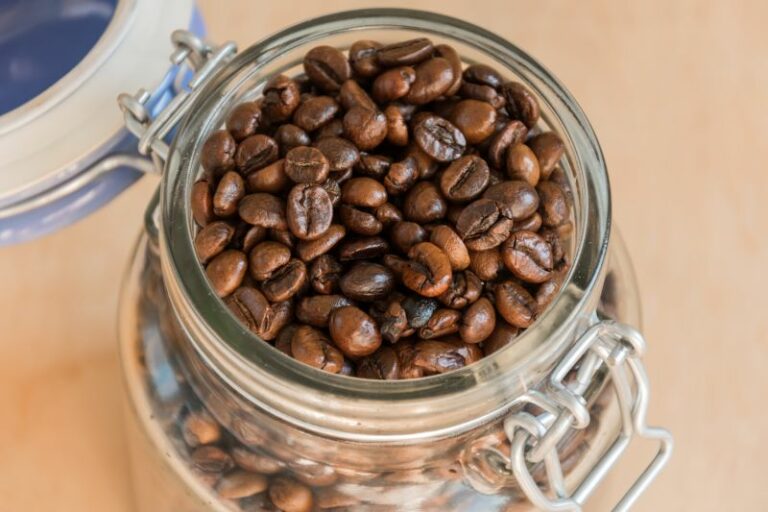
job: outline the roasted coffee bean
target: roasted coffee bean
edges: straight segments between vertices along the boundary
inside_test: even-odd
[[[193,217],[195,221],[199,226],[203,227],[215,219],[213,211],[213,192],[210,183],[206,180],[199,180],[193,185],[191,193],[191,208]]]
[[[330,171],[341,171],[352,168],[359,160],[360,154],[358,150],[353,144],[346,140],[338,137],[326,137],[315,142],[315,146],[325,156],[329,164]]]
[[[411,188],[406,195],[403,205],[403,213],[406,219],[419,223],[430,223],[444,218],[447,210],[447,205],[436,185],[427,181],[421,181]]]
[[[507,82],[499,88],[506,100],[506,109],[508,113],[513,119],[517,119],[521,121],[530,129],[536,125],[540,116],[540,111],[538,101],[530,90],[520,83],[516,82]]]
[[[357,106],[348,110],[343,118],[343,125],[344,133],[361,151],[369,151],[375,148],[385,140],[387,133],[387,125],[386,118],[382,112],[378,110],[372,110],[361,106]]]
[[[238,467],[250,472],[268,475],[274,474],[279,472],[286,466],[283,462],[262,453],[255,452],[241,446],[235,446],[230,451],[231,455]],[[290,343],[290,339],[287,341]]]
[[[246,223],[239,223],[236,228],[231,243],[231,248],[241,250],[247,254],[251,251],[254,246],[265,239],[266,239],[268,232],[266,228],[259,226],[252,226]]]
[[[395,223],[390,230],[390,240],[394,247],[404,254],[407,254],[411,247],[419,243],[426,241],[427,237],[427,232],[420,224],[413,222],[401,221]]]
[[[437,297],[447,290],[452,280],[452,273],[449,258],[438,246],[428,242],[423,242],[413,246],[409,251],[408,256],[409,260],[403,272],[401,279],[406,287],[425,297]]]
[[[398,379],[410,379],[423,377],[425,373],[424,369],[414,364],[414,360],[416,355],[415,346],[413,342],[409,340],[401,340],[392,347],[398,357],[399,367]]]
[[[182,426],[182,436],[188,446],[194,447],[211,444],[218,442],[222,434],[220,425],[208,412],[202,410],[189,413],[184,419]]]
[[[356,80],[350,79],[343,84],[339,92],[339,100],[342,106],[347,110],[356,106],[359,106],[370,109],[374,109],[378,108],[376,104],[366,91],[359,84]]]
[[[419,38],[391,44],[378,48],[377,57],[379,64],[385,67],[414,64],[426,59],[433,53],[433,46],[431,41],[426,38]]]
[[[478,199],[470,204],[462,210],[456,222],[456,232],[465,240],[470,239],[481,235],[489,230],[499,218],[500,212],[496,201],[489,199]]]
[[[479,197],[488,185],[490,176],[489,168],[486,162],[481,157],[474,155],[466,155],[452,162],[442,174],[440,178],[440,187],[445,197],[452,201],[459,202],[469,201]]]
[[[430,298],[407,296],[402,301],[402,306],[406,313],[408,321],[408,325],[414,329],[418,329],[426,325],[439,306],[438,302],[434,299]]]
[[[483,282],[472,272],[468,270],[467,271],[454,273],[451,286],[442,294],[437,299],[445,306],[455,309],[462,309],[478,300],[483,290]]]
[[[482,297],[469,306],[464,313],[459,331],[462,340],[466,343],[475,344],[483,341],[490,336],[495,327],[496,321],[495,307],[488,298]]]
[[[415,141],[422,150],[431,157],[440,162],[449,162],[458,159],[464,152],[466,148],[466,139],[463,133],[454,125],[447,120],[431,114],[425,114],[418,117],[413,130]]]
[[[561,264],[553,274],[552,278],[546,281],[539,286],[536,292],[535,297],[537,308],[537,314],[541,315],[554,299],[560,291],[569,269],[568,264]]]
[[[512,232],[513,225],[513,221],[505,217],[499,217],[497,221],[484,232],[465,238],[464,242],[468,249],[474,251],[485,251],[499,246],[509,237]]]
[[[494,134],[487,151],[489,164],[496,169],[501,169],[505,166],[508,149],[513,146],[524,142],[529,130],[521,121],[514,120],[506,123],[504,127]]]
[[[311,490],[304,485],[288,477],[282,476],[273,479],[270,483],[268,492],[271,500],[274,505],[284,512],[311,512],[313,504],[313,498]]]
[[[339,110],[339,105],[334,99],[328,96],[316,96],[303,101],[295,111],[293,115],[293,121],[295,125],[308,132],[314,131],[331,121]]]
[[[447,256],[454,271],[460,271],[466,269],[470,263],[470,257],[467,248],[459,235],[451,228],[445,225],[438,225],[431,230],[429,241],[441,249]]]
[[[500,109],[506,105],[506,100],[495,88],[485,85],[476,84],[467,82],[463,82],[458,93],[462,98],[480,101],[487,103],[495,109]]]
[[[541,215],[536,211],[534,214],[524,219],[515,222],[513,229],[513,231],[521,231],[523,230],[537,232],[541,228],[542,224],[542,219]]]
[[[258,281],[262,281],[272,276],[273,272],[289,262],[291,256],[291,252],[290,248],[280,243],[272,241],[265,241],[256,245],[251,251],[249,255],[249,270],[253,278]]]
[[[453,80],[451,84],[444,94],[448,97],[454,96],[459,91],[462,81],[462,62],[460,56],[454,48],[445,44],[441,44],[436,46],[435,47],[435,55],[444,58],[450,63],[453,76]]]
[[[524,144],[520,143],[508,148],[506,158],[506,168],[508,176],[514,180],[522,180],[535,187],[538,183],[540,178],[540,168],[536,156],[530,148]]]
[[[399,300],[392,300],[388,305],[384,313],[377,317],[380,327],[382,337],[391,343],[395,343],[411,329],[409,325],[406,312]]]
[[[356,172],[361,175],[376,178],[383,178],[387,173],[393,160],[388,157],[380,155],[362,154],[355,168]]]
[[[286,216],[288,226],[293,235],[302,240],[315,240],[324,234],[329,228],[333,219],[333,206],[329,196],[323,186],[304,183],[295,186],[289,194],[286,206]]]
[[[351,306],[353,302],[341,295],[317,295],[302,298],[298,303],[296,309],[296,317],[300,322],[317,327],[324,328],[328,326],[330,315],[336,309],[345,306]]]
[[[284,157],[287,153],[289,151],[295,147],[302,146],[308,146],[311,144],[311,140],[309,136],[304,130],[293,124],[281,124],[276,130],[274,136],[275,141],[278,143],[280,156]]]
[[[268,341],[274,340],[283,329],[293,321],[294,311],[293,302],[289,300],[274,303],[270,306],[272,314],[263,330],[257,333],[263,340]]]
[[[240,141],[257,133],[262,117],[261,107],[255,102],[245,102],[235,107],[230,114],[226,122],[227,129],[236,141]]]
[[[482,251],[469,251],[471,260],[469,269],[473,272],[483,281],[495,281],[504,267],[499,248]]]
[[[306,146],[299,146],[290,150],[286,155],[284,163],[284,170],[286,175],[292,180],[297,183],[322,183],[328,176],[330,168],[329,161],[320,149]]]
[[[247,176],[250,173],[266,166],[274,162],[278,159],[279,153],[277,144],[274,139],[266,135],[258,134],[247,138],[240,143],[235,154],[235,162],[240,172]]]
[[[531,231],[517,231],[507,240],[502,249],[502,257],[506,267],[516,276],[524,281],[532,283],[542,283],[550,278],[554,264],[551,245],[541,236]]]
[[[302,261],[309,262],[329,251],[343,239],[346,233],[345,227],[337,224],[332,224],[321,236],[313,240],[301,240],[296,245],[296,252]]]
[[[323,254],[315,259],[312,263],[309,276],[312,288],[316,293],[327,294],[333,293],[338,288],[341,275],[343,268],[339,262],[332,256],[328,254]]]
[[[474,64],[469,66],[464,70],[463,75],[464,80],[468,82],[497,88],[503,84],[503,78],[499,72],[490,66],[483,64]]]
[[[486,356],[490,355],[498,351],[508,345],[515,340],[518,334],[519,330],[518,328],[509,324],[503,320],[498,319],[495,328],[489,337],[483,341],[483,350]]]
[[[338,255],[341,261],[348,261],[370,259],[378,257],[389,251],[389,244],[384,238],[377,236],[363,237],[342,242],[339,246]]]
[[[557,165],[564,154],[565,146],[562,140],[556,133],[549,131],[537,135],[528,140],[527,144],[537,157],[540,167],[541,175],[542,179],[548,179],[550,175]]]
[[[337,348],[333,346],[328,338],[320,331],[309,326],[299,326],[295,331],[291,340],[291,355],[298,360],[315,368],[332,373],[340,373],[344,362],[343,354]]]
[[[431,373],[442,373],[464,367],[468,364],[466,358],[461,352],[461,347],[449,342],[437,340],[423,340],[414,345],[413,365],[423,369]]]
[[[372,95],[375,100],[380,103],[385,103],[402,98],[407,95],[412,85],[416,79],[416,72],[414,68],[410,66],[403,66],[388,70],[377,76],[372,85]]]
[[[364,358],[359,362],[357,367],[356,376],[362,378],[382,380],[395,380],[399,378],[400,369],[399,366],[399,360],[397,354],[392,347],[384,346],[369,356]]]
[[[207,225],[198,232],[194,242],[196,254],[200,263],[206,263],[224,250],[232,239],[235,233],[235,229],[228,223],[221,221],[215,221]]]
[[[314,139],[317,141],[327,137],[339,137],[343,136],[343,124],[342,119],[334,118],[319,128],[314,134]]]
[[[253,332],[258,335],[267,330],[268,330],[272,321],[273,313],[269,303],[263,294],[258,290],[252,287],[246,286],[241,286],[230,295],[225,301],[228,307],[237,318]]]
[[[239,202],[245,194],[245,184],[242,178],[237,172],[229,171],[220,180],[213,198],[213,210],[215,215],[219,217],[229,217],[233,215],[237,212],[237,206]]]
[[[427,154],[416,144],[412,144],[407,148],[406,158],[412,157],[415,161],[419,179],[432,179],[439,169],[439,163],[434,158]]]
[[[292,249],[296,248],[296,240],[292,233],[287,229],[277,229],[273,228],[273,229],[268,230],[268,237],[270,240],[278,242]]]
[[[266,280],[261,285],[262,292],[268,298],[270,302],[280,302],[288,300],[299,292],[303,288],[307,281],[307,272],[305,264],[301,261],[297,259],[291,259],[289,262],[278,269]]]
[[[245,196],[240,202],[238,206],[238,211],[240,218],[251,225],[282,230],[287,229],[285,206],[282,200],[273,195],[265,193],[253,193]]]
[[[381,334],[373,318],[360,309],[354,306],[344,306],[333,310],[330,315],[329,324],[329,331],[336,346],[347,356],[352,358],[365,357],[375,352],[380,346],[382,341]]]
[[[225,297],[230,294],[239,287],[242,282],[246,272],[247,266],[247,259],[244,253],[240,251],[230,249],[222,252],[212,259],[206,268],[206,274],[216,294],[220,297]]]
[[[294,80],[282,75],[278,75],[267,82],[264,89],[264,100],[262,106],[262,111],[264,115],[272,123],[284,121],[290,119],[295,109],[299,106],[301,93],[298,84]]]
[[[379,264],[367,262],[360,262],[353,265],[339,280],[339,287],[344,295],[353,300],[363,302],[370,302],[379,300],[385,297],[391,292],[395,285],[393,272],[388,268]]]
[[[391,104],[385,108],[384,113],[387,123],[387,141],[396,146],[406,146],[409,142],[409,133],[407,123],[400,108],[397,105]]]
[[[216,485],[216,491],[223,499],[239,499],[244,498],[258,494],[267,489],[268,485],[267,478],[260,474],[239,470],[230,473],[222,477]]]
[[[338,210],[339,217],[343,225],[351,232],[366,236],[371,236],[379,234],[383,229],[383,224],[378,220],[374,214],[358,209],[348,205],[341,205]]]
[[[493,106],[485,102],[472,99],[467,99],[458,103],[452,111],[450,119],[453,124],[463,132],[468,144],[476,144],[484,140],[493,134],[495,126],[497,113]]]
[[[280,331],[275,340],[275,348],[287,355],[292,357],[291,341],[294,334],[298,327],[298,325],[290,324]]]
[[[390,203],[385,203],[375,209],[375,214],[377,219],[385,226],[389,226],[404,219],[401,211],[397,207]]]
[[[403,98],[405,102],[418,105],[423,105],[432,101],[445,94],[454,82],[453,66],[447,59],[440,57],[434,57],[419,64],[415,69],[415,79],[412,83],[407,95]]]
[[[407,191],[416,184],[419,174],[416,160],[412,157],[408,157],[403,160],[392,164],[391,165],[384,180],[384,184],[387,192],[391,195],[398,195]]]
[[[285,172],[284,165],[285,160],[281,159],[259,170],[250,173],[246,180],[246,187],[249,192],[258,192],[279,193],[288,189],[292,183]]]
[[[483,198],[492,200],[498,205],[500,213],[504,216],[513,220],[522,220],[534,214],[539,206],[540,197],[535,188],[525,181],[519,180],[513,181],[504,181],[495,185],[490,186],[483,194]]]
[[[233,168],[235,163],[235,154],[237,149],[237,145],[231,134],[225,130],[220,130],[211,134],[206,140],[202,148],[201,155],[201,164],[208,175],[216,177]]]
[[[329,92],[333,92],[338,91],[343,83],[351,77],[351,70],[349,62],[342,52],[337,49],[330,46],[319,46],[310,50],[305,56],[303,61],[305,73],[312,83],[324,91]]]
[[[387,200],[387,193],[385,188],[380,182],[368,177],[356,177],[346,181],[342,187],[342,195],[341,199],[344,204],[361,207],[366,207],[375,208],[384,204]]]
[[[378,49],[382,47],[381,43],[370,40],[361,40],[352,44],[349,50],[349,60],[352,68],[356,74],[362,77],[367,78],[375,76],[381,72],[381,68],[378,62],[377,55]]]
[[[499,313],[508,323],[519,328],[526,328],[530,326],[536,318],[537,312],[537,306],[535,300],[525,288],[511,280],[506,280],[495,287],[495,301],[496,307]]]
[[[418,330],[418,336],[422,339],[430,339],[442,337],[459,331],[462,319],[462,313],[454,309],[437,309],[426,324]]]
[[[198,469],[206,473],[223,473],[230,470],[235,465],[231,456],[218,447],[212,446],[200,446],[193,451],[190,456],[193,465]]]
[[[559,226],[565,223],[569,220],[569,210],[567,197],[563,189],[556,183],[549,181],[544,181],[538,184],[537,190],[541,200],[541,214],[544,225],[549,226]]]
[[[551,248],[553,261],[555,265],[556,265],[565,259],[565,248],[563,239],[557,229],[547,228],[540,231],[538,234],[548,242]]]

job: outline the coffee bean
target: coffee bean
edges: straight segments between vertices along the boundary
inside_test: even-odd
[[[447,209],[447,205],[436,185],[427,181],[423,181],[418,183],[408,191],[403,204],[403,213],[406,219],[419,223],[427,223],[439,220],[445,217]]]
[[[210,414],[204,410],[200,411],[192,412],[184,419],[182,426],[182,436],[187,445],[192,447],[211,444],[218,442],[221,437],[221,427]]]
[[[262,114],[260,106],[255,102],[245,102],[235,107],[230,114],[226,122],[227,129],[236,141],[240,141],[255,134],[261,122]]]
[[[502,129],[495,133],[491,140],[488,150],[488,160],[491,166],[497,169],[503,168],[506,162],[508,148],[524,142],[528,132],[527,127],[520,121],[514,120],[506,123]]]
[[[401,161],[393,163],[390,167],[384,180],[384,184],[387,192],[391,195],[399,195],[409,190],[417,182],[419,175],[416,160],[412,157],[408,157]]]
[[[462,313],[454,309],[438,309],[431,317],[426,324],[418,330],[418,336],[422,339],[431,339],[441,337],[458,332],[462,319]]]
[[[466,237],[464,241],[468,249],[474,251],[485,251],[499,246],[509,237],[512,232],[513,225],[513,221],[505,217],[499,217],[494,224],[485,231],[477,234],[470,237]]]
[[[333,310],[330,315],[329,324],[329,332],[336,345],[346,356],[354,358],[367,356],[375,352],[381,345],[381,335],[375,322],[370,316],[360,309],[354,306],[344,306]]]
[[[378,108],[376,104],[366,91],[361,87],[357,81],[350,79],[343,84],[339,92],[339,100],[342,106],[347,110],[356,106],[359,106],[370,109],[374,109]]]
[[[343,136],[343,124],[342,119],[334,118],[329,121],[318,129],[314,134],[314,139],[318,141],[328,137],[339,137]]]
[[[399,250],[402,254],[407,254],[411,247],[417,244],[423,242],[427,239],[427,232],[420,224],[413,222],[401,221],[396,223],[391,227],[390,234],[390,239],[395,248]]]
[[[478,199],[463,209],[456,222],[456,231],[464,240],[473,238],[483,234],[492,227],[499,217],[500,212],[496,201],[489,199]]]
[[[366,262],[359,262],[354,265],[343,275],[339,281],[339,287],[344,295],[355,301],[368,302],[379,300],[385,297],[391,292],[394,287],[394,276],[391,270],[386,267],[379,264]]]
[[[375,236],[370,237],[362,237],[342,242],[339,246],[338,254],[340,261],[347,261],[369,259],[378,257],[389,251],[389,245],[387,241],[381,237]]]
[[[495,281],[504,267],[499,248],[491,248],[493,249],[482,251],[469,251],[471,260],[469,269],[473,272],[483,281]]]
[[[329,294],[334,292],[338,287],[341,275],[343,269],[340,263],[332,256],[328,254],[323,254],[315,259],[312,263],[309,276],[312,288],[315,292],[323,294]]]
[[[237,212],[237,206],[240,200],[245,194],[245,184],[242,178],[237,172],[229,171],[221,178],[213,198],[213,208],[214,214],[220,217],[229,217],[233,215]]]
[[[300,322],[317,327],[324,328],[328,326],[330,315],[336,309],[345,306],[351,306],[352,302],[344,296],[338,295],[317,295],[302,298],[298,303],[296,310],[296,317]]]
[[[496,286],[495,293],[495,301],[496,307],[500,315],[509,323],[514,326],[521,328],[526,328],[530,326],[536,318],[536,313],[537,309],[535,300],[526,289],[513,281],[507,280]]]
[[[362,154],[354,169],[359,175],[377,178],[383,178],[387,173],[393,160],[388,157],[380,155]]]
[[[462,368],[468,364],[466,358],[462,354],[459,347],[454,344],[443,341],[435,340],[423,340],[415,344],[414,349],[413,364],[418,367],[431,373],[442,373]]]
[[[455,271],[465,270],[470,265],[470,257],[467,248],[459,235],[452,229],[445,225],[438,225],[431,230],[429,241],[441,249],[448,257],[451,267]]]
[[[398,379],[410,379],[423,377],[425,373],[424,369],[415,365],[414,360],[416,355],[414,343],[409,340],[401,340],[392,347],[398,357],[399,367]]]
[[[217,492],[223,499],[237,499],[246,498],[260,493],[267,489],[268,485],[266,477],[260,474],[238,470],[228,474],[221,478],[215,487]]]
[[[233,168],[235,160],[234,159],[237,145],[231,134],[225,130],[220,130],[211,134],[206,140],[202,148],[201,155],[201,164],[208,175],[216,177]]]
[[[272,138],[262,134],[258,134],[247,138],[240,143],[235,154],[235,160],[238,170],[245,175],[262,168],[276,161],[279,155],[277,143]]]
[[[269,329],[273,317],[273,313],[269,303],[263,294],[258,290],[252,287],[246,286],[242,286],[226,298],[225,302],[234,315],[250,330],[256,334],[259,335]]]
[[[391,203],[385,203],[375,209],[375,214],[377,219],[385,226],[389,226],[404,219],[403,216],[399,209]]]
[[[391,343],[395,343],[402,337],[407,336],[411,329],[408,323],[407,314],[400,301],[395,299],[390,301],[385,311],[381,315],[376,318],[380,326],[380,330],[382,337]]]
[[[252,226],[246,223],[242,222],[237,225],[231,243],[231,247],[242,251],[246,253],[249,253],[255,245],[267,238],[268,231],[266,228],[259,226]]]
[[[280,122],[290,119],[295,109],[299,106],[301,93],[298,85],[294,80],[282,75],[278,75],[267,82],[264,89],[264,99],[262,107],[262,111],[265,117],[271,122]]]
[[[564,154],[565,146],[561,138],[555,132],[544,132],[531,138],[527,143],[536,156],[540,165],[541,175],[543,179],[547,179],[550,175]]]
[[[452,111],[450,119],[453,124],[463,132],[468,144],[476,144],[484,140],[493,134],[496,121],[496,110],[488,103],[472,99],[467,99],[458,103]]]
[[[400,369],[399,366],[399,360],[396,352],[391,347],[383,346],[369,356],[364,358],[358,363],[356,376],[362,378],[382,380],[395,380],[399,378]]]
[[[380,182],[368,177],[352,178],[345,182],[342,188],[342,195],[341,199],[344,204],[354,206],[375,208],[384,204],[387,200],[387,194],[385,189]]]
[[[526,231],[517,231],[507,240],[502,249],[502,257],[506,267],[516,276],[524,281],[532,283],[541,283],[548,280],[551,276],[554,263],[551,246],[544,238],[534,232]]]
[[[485,160],[475,155],[466,155],[452,162],[442,174],[440,178],[440,186],[443,193],[450,201],[461,202],[469,201],[478,197],[488,185],[490,174],[489,168]]]
[[[289,262],[291,256],[291,252],[290,248],[280,243],[272,241],[264,241],[254,247],[249,256],[249,269],[252,277],[259,282],[267,279],[272,276],[273,272]]]
[[[281,331],[293,321],[294,317],[293,304],[292,300],[287,300],[274,303],[270,306],[272,313],[271,320],[267,325],[265,329],[258,334],[264,341],[273,341]]]
[[[353,43],[349,50],[349,60],[352,68],[356,74],[362,77],[367,78],[373,77],[380,73],[382,67],[378,64],[377,53],[378,49],[382,47],[381,43],[369,40],[363,40]]]
[[[464,342],[473,344],[482,342],[491,335],[495,327],[496,317],[494,305],[487,298],[483,297],[476,301],[465,311],[459,331],[461,338]]]
[[[331,121],[339,110],[339,105],[334,99],[328,96],[316,96],[303,101],[295,111],[293,115],[293,122],[300,128],[308,132],[314,131]]]
[[[469,66],[464,70],[463,75],[464,80],[468,82],[497,88],[503,84],[503,78],[499,72],[490,66],[483,64],[474,64]]]
[[[273,195],[265,193],[253,193],[245,196],[240,202],[238,206],[238,211],[240,218],[251,225],[260,226],[267,228],[286,229],[287,226],[284,202],[277,197]]]
[[[464,134],[454,125],[447,120],[434,115],[424,114],[416,121],[414,128],[414,137],[417,144],[426,154],[441,162],[449,162],[461,157],[466,148],[466,140]]]
[[[409,142],[409,135],[407,123],[400,108],[397,105],[391,104],[385,108],[384,113],[387,123],[387,141],[396,146],[406,146]]]
[[[403,272],[401,279],[406,287],[425,297],[437,297],[447,290],[451,283],[452,273],[449,260],[446,254],[437,246],[428,242],[423,242],[413,246],[409,251],[408,256],[409,260]]]
[[[274,505],[284,512],[311,512],[313,504],[313,498],[311,490],[304,485],[288,477],[281,476],[276,478],[271,481],[268,492],[271,500]]]
[[[514,180],[523,180],[535,187],[539,181],[540,175],[540,169],[538,161],[532,150],[524,144],[520,143],[509,147],[507,151],[506,162],[506,168],[508,176]]]
[[[311,140],[309,136],[304,130],[293,124],[282,124],[275,130],[274,138],[279,147],[280,156],[284,157],[290,149],[300,146],[308,146],[311,144]]]
[[[453,76],[453,80],[449,88],[444,92],[445,96],[450,97],[455,95],[459,91],[462,81],[462,61],[457,51],[451,46],[444,44],[435,46],[435,55],[444,58],[450,63]]]
[[[288,300],[299,292],[303,288],[307,281],[307,272],[305,264],[301,261],[297,259],[291,259],[289,262],[273,272],[271,276],[261,284],[262,291],[270,302],[280,302]]]
[[[495,109],[500,109],[506,105],[506,100],[495,88],[485,85],[476,84],[467,82],[463,82],[459,91],[459,96],[466,99],[471,99],[487,103]]]
[[[195,221],[199,226],[203,227],[215,219],[213,211],[213,192],[210,183],[206,180],[199,180],[192,186],[191,197],[191,208],[193,217]]]
[[[483,350],[486,356],[490,355],[500,350],[513,342],[517,337],[519,330],[518,328],[509,324],[502,319],[497,320],[495,328],[489,337],[483,341]]]
[[[195,238],[194,244],[197,257],[201,263],[206,263],[211,259],[222,252],[233,238],[235,230],[230,224],[222,221],[215,221],[207,225],[199,231]]]
[[[370,236],[379,234],[383,229],[382,223],[378,220],[374,214],[358,209],[348,205],[341,205],[338,210],[339,217],[343,225],[350,231],[361,235]]]
[[[307,326],[299,326],[295,331],[291,339],[291,355],[298,360],[315,368],[332,373],[339,373],[342,367],[344,360],[342,353],[335,347],[331,344],[329,339],[317,329]]]
[[[255,452],[241,446],[235,446],[230,451],[231,455],[237,466],[249,472],[269,475],[277,473],[281,471],[285,465],[283,462],[262,453]],[[290,339],[287,341],[290,343]]]
[[[378,110],[372,110],[361,106],[357,106],[348,110],[344,116],[343,121],[344,134],[361,150],[365,151],[369,151],[377,147],[386,138],[387,132],[387,127],[386,118],[382,112]]]
[[[426,38],[418,38],[410,40],[391,44],[379,48],[377,54],[378,63],[382,66],[389,67],[414,64],[426,59],[433,53],[433,46],[431,41]]]
[[[549,226],[559,226],[567,222],[569,218],[569,210],[567,197],[563,189],[556,183],[549,181],[544,181],[538,184],[537,190],[541,200],[541,214],[544,225]]]
[[[561,264],[553,273],[553,277],[541,284],[536,292],[535,297],[537,308],[537,314],[542,314],[555,298],[560,291],[570,268],[568,264]]]
[[[296,252],[302,261],[309,262],[328,252],[343,239],[346,233],[345,227],[337,224],[332,224],[321,236],[313,240],[301,240],[296,245]]]
[[[517,119],[521,121],[530,129],[536,125],[540,116],[540,111],[538,102],[532,92],[523,85],[517,82],[507,82],[499,88],[506,100],[506,109],[508,113],[513,119]]]
[[[280,193],[290,188],[291,182],[284,170],[284,160],[281,159],[259,170],[250,173],[246,180],[246,188],[248,192],[257,192]]]
[[[303,183],[295,186],[289,194],[286,209],[287,224],[293,235],[302,240],[315,240],[324,234],[329,228],[333,219],[333,206],[330,198],[325,189],[318,185]]]
[[[240,286],[246,273],[247,265],[247,258],[243,252],[235,250],[225,250],[212,259],[206,268],[206,273],[211,284],[216,294],[220,297],[225,297],[231,293]]]
[[[330,169],[330,165],[328,160],[321,150],[312,147],[300,146],[290,150],[286,155],[284,166],[285,174],[292,180],[297,183],[309,183],[307,184],[322,183],[327,177]]]
[[[268,230],[268,237],[270,240],[278,242],[292,249],[296,248],[296,239],[288,229],[277,229],[273,228]]]
[[[539,206],[539,195],[536,190],[530,184],[525,181],[519,180],[513,181],[505,181],[489,187],[483,194],[483,198],[491,200],[497,204],[502,215],[513,220],[521,220],[530,216],[535,212]]]
[[[206,473],[223,473],[230,470],[234,465],[231,456],[219,448],[214,446],[200,446],[193,451],[190,456],[193,465],[198,469]]]
[[[315,147],[322,152],[328,161],[330,170],[333,171],[341,171],[352,168],[360,159],[360,154],[357,148],[353,144],[346,140],[338,137],[326,137],[315,142]]]
[[[514,223],[513,231],[521,231],[523,230],[537,232],[541,228],[542,224],[542,219],[541,215],[537,212],[526,218]]]
[[[372,95],[375,100],[380,103],[385,103],[399,99],[407,95],[412,85],[416,79],[416,72],[414,68],[410,66],[403,66],[388,70],[377,76],[372,85]]]
[[[445,292],[437,298],[445,306],[455,309],[462,309],[478,300],[483,290],[483,282],[472,272],[468,270],[467,271],[454,273],[451,285]]]
[[[319,46],[312,49],[305,55],[303,63],[305,72],[312,83],[321,89],[327,92],[333,92],[338,91],[343,83],[351,77],[351,69],[349,63],[343,53],[337,49],[330,46]]]

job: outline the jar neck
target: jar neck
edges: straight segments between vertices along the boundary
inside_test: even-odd
[[[528,389],[537,384],[593,316],[604,275],[604,266],[610,230],[610,198],[606,169],[598,142],[580,107],[560,83],[529,56],[500,37],[462,21],[421,11],[377,9],[346,12],[323,17],[289,28],[243,51],[201,94],[174,140],[164,174],[162,197],[161,257],[166,286],[174,308],[199,357],[234,391],[258,407],[302,429],[337,438],[365,442],[393,442],[456,435],[502,415]],[[527,85],[539,96],[543,123],[561,135],[567,149],[561,166],[572,183],[575,219],[573,265],[561,292],[537,322],[507,347],[474,364],[451,373],[404,381],[374,381],[329,374],[309,367],[285,355],[257,338],[235,319],[213,293],[196,258],[192,242],[194,228],[187,199],[199,168],[198,152],[208,134],[223,124],[223,117],[231,106],[257,93],[267,78],[277,73],[296,74],[303,54],[319,41],[342,48],[359,39],[396,41],[425,35],[453,46],[467,61],[488,63]]]

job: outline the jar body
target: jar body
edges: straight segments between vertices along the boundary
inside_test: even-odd
[[[468,481],[465,463],[475,449],[491,447],[508,454],[508,444],[498,418],[456,437],[444,439],[413,439],[394,445],[350,443],[305,432],[243,400],[236,391],[222,381],[193,348],[170,303],[164,284],[157,251],[144,235],[139,242],[124,289],[121,314],[121,351],[127,394],[127,418],[137,510],[274,510],[266,491],[236,499],[221,497],[222,478],[240,470],[254,472],[260,468],[266,482],[287,475],[312,491],[316,508],[332,510],[445,510],[522,511],[530,508],[513,481],[500,482],[498,490],[478,492]],[[590,401],[591,425],[559,448],[568,482],[574,486],[616,436],[621,423],[611,386],[607,386]],[[599,307],[602,314],[629,324],[639,322],[637,290],[626,251],[619,237],[614,237],[609,253],[606,276]],[[196,441],[185,435],[185,423],[192,413],[213,420],[220,432],[209,445],[221,448],[233,461],[214,469],[195,459]]]

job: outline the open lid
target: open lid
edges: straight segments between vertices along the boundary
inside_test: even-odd
[[[201,33],[203,24],[194,14],[194,0],[10,0],[0,4],[0,245],[19,242],[64,226],[82,217],[108,201],[140,176],[138,169],[150,169],[149,164],[135,153],[135,144],[124,129],[121,112],[115,107],[118,93],[148,84],[156,84],[153,97],[166,102],[173,94],[173,68],[167,58],[169,48],[168,33],[184,26]]]

